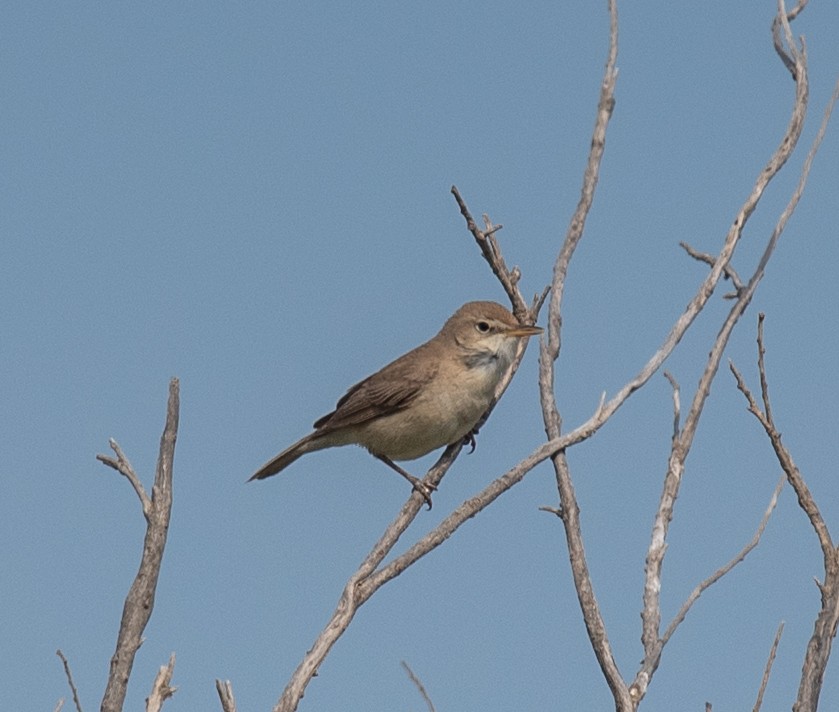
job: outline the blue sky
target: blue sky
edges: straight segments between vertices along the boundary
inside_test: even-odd
[[[543,289],[579,193],[607,46],[608,20],[604,3],[248,3],[59,4],[34,2],[6,7],[0,44],[0,181],[0,430],[2,553],[0,662],[10,683],[0,691],[0,709],[51,709],[67,691],[56,648],[70,659],[85,710],[100,702],[125,594],[137,568],[144,527],[138,502],[128,483],[93,459],[115,437],[150,488],[170,376],[182,379],[172,527],[154,613],[136,662],[126,709],[140,709],[156,670],[175,651],[177,693],[166,710],[218,709],[213,679],[231,679],[240,709],[268,709],[334,609],[341,588],[408,495],[404,482],[359,449],[342,448],[307,456],[277,479],[244,485],[254,468],[307,431],[348,386],[430,336],[463,301],[504,297],[465,229],[448,188],[456,183],[476,216],[486,212],[505,226],[499,237],[508,263],[520,265],[526,295]],[[597,197],[568,279],[557,395],[567,428],[589,417],[603,391],[612,394],[647,361],[706,273],[677,247],[680,239],[713,253],[786,126],[794,86],[770,46],[773,2],[727,3],[622,3],[618,88]],[[439,710],[612,708],[581,624],[558,521],[537,508],[557,504],[552,469],[546,464],[365,605],[307,690],[301,709],[423,710],[424,705],[398,664],[404,658],[422,679]],[[839,528],[836,362],[839,134],[834,122],[813,168],[809,187],[727,352],[755,386],[755,321],[764,310],[773,406],[785,439],[835,533]],[[698,602],[668,647],[642,709],[750,709],[777,624],[787,622],[764,709],[789,708],[817,606],[821,560],[814,535],[786,489],[757,552]],[[569,452],[594,582],[620,668],[630,680],[638,662],[643,561],[670,443],[670,387],[659,374],[591,441]],[[713,389],[685,475],[664,570],[664,620],[673,615],[695,584],[731,557],[752,536],[780,472],[767,442],[724,369]],[[462,455],[398,548],[402,550],[543,441],[533,343],[517,378],[481,433],[475,454]],[[839,70],[839,6],[814,0],[793,28],[808,39],[812,103],[802,145],[749,224],[733,265],[748,275],[793,187]],[[717,295],[667,365],[688,398],[726,305]],[[833,660],[822,692],[824,709],[839,708],[839,663]],[[418,475],[434,461],[430,456],[409,466]]]

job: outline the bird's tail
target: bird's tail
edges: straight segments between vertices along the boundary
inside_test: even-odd
[[[276,474],[291,464],[304,454],[309,452],[327,447],[326,443],[319,442],[320,433],[316,431],[308,435],[290,446],[266,463],[254,474],[250,477],[248,481],[261,480]]]

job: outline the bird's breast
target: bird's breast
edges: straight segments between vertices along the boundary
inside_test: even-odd
[[[360,428],[357,434],[358,442],[372,452],[384,455],[394,460],[411,460],[460,440],[470,432],[489,406],[505,366],[498,358],[474,359],[468,365],[461,361],[442,365],[433,379],[426,384],[404,409],[370,421]]]

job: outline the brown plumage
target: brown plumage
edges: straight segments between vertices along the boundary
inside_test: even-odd
[[[413,460],[439,448],[461,440],[469,434],[489,406],[496,386],[512,361],[518,339],[542,332],[539,327],[520,325],[508,310],[495,302],[470,302],[461,307],[446,323],[436,336],[350,388],[337,404],[335,410],[315,421],[313,432],[293,444],[261,467],[250,479],[264,479],[279,472],[305,453],[345,444],[359,444],[398,471],[422,491],[419,481],[394,464],[392,460]]]

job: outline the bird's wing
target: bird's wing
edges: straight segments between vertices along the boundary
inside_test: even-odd
[[[407,406],[421,390],[423,386],[436,375],[437,365],[427,364],[420,374],[415,367],[416,361],[405,358],[423,349],[425,345],[401,357],[374,374],[351,387],[338,402],[334,411],[322,417],[313,424],[317,430],[330,430],[350,426],[359,425],[375,418],[397,412]]]

